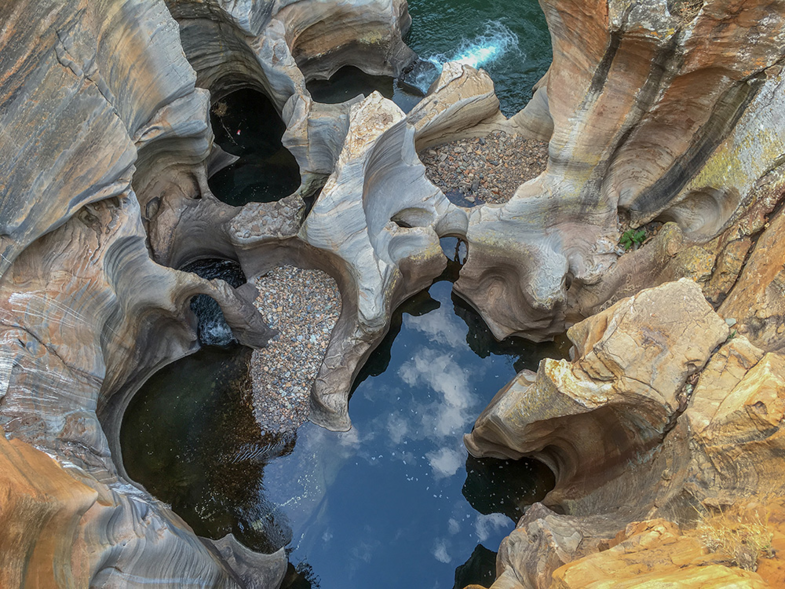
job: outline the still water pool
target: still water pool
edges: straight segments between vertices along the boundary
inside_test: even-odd
[[[128,474],[181,515],[201,535],[218,538],[232,531],[248,547],[269,552],[286,545],[291,564],[286,587],[319,587],[326,589],[422,587],[445,588],[477,582],[489,584],[499,543],[512,529],[524,506],[544,496],[554,482],[549,470],[535,461],[476,460],[468,456],[461,439],[493,395],[522,368],[535,368],[541,358],[562,356],[556,345],[532,344],[519,339],[497,343],[477,314],[450,293],[458,265],[452,262],[443,279],[402,305],[394,315],[391,332],[372,355],[359,378],[349,405],[354,428],[348,433],[334,433],[306,423],[293,438],[262,437],[250,406],[246,348],[207,348],[157,373],[136,396],[126,413],[121,435],[124,461]]]
[[[130,476],[182,516],[199,535],[217,539],[231,532],[252,549],[269,552],[285,546],[291,562],[284,587],[333,589],[415,587],[427,589],[461,587],[475,582],[488,586],[494,577],[495,552],[522,512],[522,507],[544,496],[554,483],[551,472],[535,461],[478,460],[468,456],[461,439],[496,392],[522,368],[535,369],[542,357],[563,357],[563,348],[512,339],[497,343],[477,313],[450,292],[460,266],[453,260],[444,275],[428,290],[407,301],[394,313],[390,333],[368,360],[355,385],[349,408],[354,427],[349,433],[333,433],[306,423],[295,436],[263,435],[253,416],[248,365],[251,351],[238,345],[205,347],[154,375],[136,395],[126,413],[121,433],[124,464]],[[506,115],[517,113],[531,96],[531,86],[546,72],[551,56],[548,31],[536,0],[409,0],[414,23],[408,41],[419,54],[437,65],[455,59],[489,70]],[[294,191],[300,182],[296,162],[280,143],[284,128],[266,97],[245,89],[214,105],[212,122],[218,143],[241,160],[209,180],[213,191],[228,204],[276,200]],[[398,93],[391,80],[370,77],[347,68],[329,82],[308,85],[317,100],[333,103],[376,88],[409,110],[411,97]],[[445,252],[458,251],[457,240],[444,240]]]

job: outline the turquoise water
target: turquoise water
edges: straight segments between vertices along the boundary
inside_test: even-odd
[[[554,344],[533,344],[520,339],[496,343],[478,314],[450,293],[459,266],[453,262],[440,281],[402,305],[394,314],[390,333],[372,355],[358,378],[349,407],[354,427],[349,433],[334,433],[306,423],[295,438],[263,437],[252,416],[247,367],[249,353],[244,347],[207,348],[164,369],[148,381],[127,409],[121,434],[124,464],[130,476],[172,507],[201,535],[216,538],[231,532],[252,549],[270,552],[285,545],[291,562],[287,588],[316,587],[327,589],[422,587],[445,588],[477,582],[488,584],[494,575],[495,551],[522,513],[522,507],[543,497],[553,484],[551,471],[536,461],[477,460],[468,456],[461,439],[496,392],[522,368],[534,369],[542,358],[563,355]],[[456,240],[446,240],[446,251],[454,251]]]
[[[508,117],[522,109],[532,96],[531,87],[547,72],[552,56],[550,38],[544,16],[536,0],[409,0],[409,8],[413,23],[407,42],[422,58],[439,63],[455,60],[484,68],[492,77],[504,112]]]
[[[491,76],[504,113],[509,117],[524,107],[532,95],[531,87],[547,72],[551,59],[550,37],[544,17],[536,0],[410,0],[409,5],[413,23],[406,42],[423,58],[440,68],[446,61],[458,61],[487,70]],[[208,182],[214,194],[227,204],[241,206],[249,202],[271,202],[287,196],[298,188],[300,180],[298,163],[280,142],[286,128],[270,101],[263,95],[250,88],[232,93],[212,106],[211,120],[216,142],[226,151],[240,158],[236,163],[212,176]],[[391,78],[368,75],[356,68],[346,67],[337,72],[330,81],[310,81],[308,88],[316,102],[335,103],[376,91],[393,100],[407,113],[421,98],[405,91]]]
[[[510,116],[521,110],[532,96],[531,87],[547,72],[552,56],[550,38],[545,19],[537,0],[409,0],[409,8],[413,23],[406,42],[424,59],[439,67],[448,61],[456,61],[487,70],[494,82],[504,115]],[[347,67],[339,71],[328,81],[309,82],[308,88],[316,102],[333,103],[342,102],[361,94],[366,96],[375,90],[394,101],[407,113],[420,98],[402,90],[391,78],[367,75],[355,68]]]

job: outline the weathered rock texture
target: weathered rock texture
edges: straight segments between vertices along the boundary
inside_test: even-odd
[[[772,175],[785,151],[781,113],[783,93],[780,62],[785,52],[778,40],[785,31],[785,4],[766,0],[735,4],[721,0],[702,2],[545,1],[541,3],[551,30],[554,59],[531,104],[510,122],[534,138],[544,138],[550,128],[550,160],[545,174],[521,186],[512,201],[501,207],[481,207],[472,214],[467,233],[471,253],[455,290],[478,308],[497,337],[515,334],[544,339],[564,330],[566,323],[595,313],[625,279],[637,281],[637,290],[663,282],[658,273],[680,249],[713,239],[734,222],[765,184],[774,184],[779,199],[783,184]],[[685,242],[674,251],[651,251],[615,271],[620,214],[624,225],[638,226],[654,219],[678,222]],[[709,275],[721,251],[715,252],[707,271]],[[722,244],[744,237],[736,234]]]
[[[693,533],[684,538],[676,522],[688,530],[701,512],[755,501],[766,504],[785,492],[782,433],[785,398],[785,357],[758,349],[742,336],[731,338],[727,324],[711,309],[697,283],[684,279],[642,292],[571,328],[567,333],[574,344],[572,361],[543,360],[537,374],[523,372],[501,391],[477,421],[465,444],[473,455],[512,458],[531,455],[545,461],[556,474],[556,486],[542,502],[529,510],[499,552],[499,577],[493,588],[601,586],[612,573],[615,582],[683,583],[710,586],[764,587],[772,579],[726,567],[729,558],[710,554]],[[613,538],[633,521],[648,521],[628,529],[621,540]]]
[[[313,421],[338,430],[350,427],[346,403],[353,378],[386,331],[395,305],[429,284],[445,265],[437,239],[448,234],[467,240],[470,255],[455,289],[481,312],[497,337],[518,334],[541,340],[645,287],[693,276],[701,288],[681,281],[622,302],[572,330],[578,354],[574,363],[545,363],[537,375],[521,374],[482,417],[468,445],[477,453],[540,456],[554,468],[559,483],[542,507],[528,515],[536,548],[505,549],[504,567],[515,572],[542,557],[546,564],[530,584],[545,583],[553,569],[600,548],[599,542],[637,517],[675,518],[697,504],[720,504],[765,485],[777,491],[781,423],[781,331],[778,250],[781,214],[757,237],[783,193],[782,59],[785,3],[774,0],[630,3],[619,0],[542,0],[554,44],[554,62],[525,111],[505,122],[486,73],[448,63],[428,97],[407,116],[377,95],[336,105],[314,104],[304,84],[352,64],[371,74],[399,75],[415,57],[401,40],[410,23],[405,0],[298,1],[244,0],[14,0],[0,5],[0,320],[0,483],[5,498],[0,515],[10,533],[0,540],[3,585],[181,585],[184,579],[208,586],[277,586],[284,555],[263,559],[244,550],[231,537],[215,543],[197,538],[167,507],[124,479],[116,438],[128,400],[151,373],[197,347],[189,298],[204,293],[216,299],[241,342],[261,347],[271,334],[252,307],[253,289],[204,280],[172,269],[207,256],[236,259],[250,277],[283,262],[328,271],[340,285],[343,309],[312,394]],[[255,87],[271,99],[287,128],[283,141],[302,169],[299,191],[276,203],[229,207],[210,194],[206,177],[228,159],[213,145],[208,113],[211,102],[240,87]],[[502,206],[456,207],[428,182],[415,151],[433,144],[501,128],[551,140],[549,168]],[[619,227],[671,220],[644,248],[619,258]],[[701,298],[701,291],[747,334],[712,353],[729,331]],[[684,383],[708,362],[692,394]],[[307,217],[304,199],[324,188]],[[549,514],[557,505],[569,515]]]
[[[163,1],[31,2],[20,0],[0,7],[2,78],[0,82],[0,156],[0,418],[5,466],[0,471],[6,534],[3,543],[3,586],[139,585],[151,582],[178,587],[187,578],[206,586],[278,586],[286,556],[263,558],[249,553],[230,538],[214,545],[199,539],[166,506],[124,480],[115,463],[120,418],[130,396],[153,371],[196,349],[195,324],[188,302],[197,293],[216,298],[240,342],[261,347],[271,334],[251,304],[254,289],[233,289],[221,281],[209,282],[156,264],[149,255],[148,242],[163,262],[211,253],[229,254],[220,239],[204,240],[204,235],[239,212],[218,204],[205,185],[213,146],[208,114],[210,93],[196,87],[197,75],[184,57],[178,26]],[[407,54],[396,23],[408,24],[405,5],[377,3],[378,13],[388,15],[367,25],[370,38],[381,27],[389,38],[357,59],[369,60],[370,54],[391,71],[385,51]],[[234,3],[232,10],[266,15],[272,3]],[[194,254],[176,240],[185,232],[193,242],[208,244]],[[344,5],[342,10],[360,15],[371,10]],[[301,18],[317,16],[300,6]],[[201,231],[191,218],[212,226]],[[202,4],[203,10],[216,10],[218,5]],[[239,20],[230,26],[252,26]],[[331,148],[338,150],[340,133]],[[308,50],[320,50],[312,40]]]

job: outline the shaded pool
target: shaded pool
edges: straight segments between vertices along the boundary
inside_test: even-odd
[[[367,74],[355,67],[347,66],[342,68],[328,80],[315,80],[308,82],[307,88],[314,101],[327,104],[341,103],[361,95],[366,97],[375,91],[392,101],[407,113],[420,101],[422,97],[410,94],[399,87],[394,78],[387,76],[375,76]]]

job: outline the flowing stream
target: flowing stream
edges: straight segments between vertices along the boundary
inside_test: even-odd
[[[532,96],[532,87],[547,72],[552,56],[550,38],[545,19],[537,0],[409,0],[409,8],[413,21],[407,42],[419,55],[421,59],[434,65],[438,72],[447,61],[455,61],[488,71],[494,81],[503,113],[509,117],[521,110]],[[392,100],[405,112],[409,111],[420,98],[404,90],[391,78],[367,75],[356,68],[345,67],[328,80],[308,83],[309,91],[317,102],[331,103],[342,102],[360,94],[367,95],[375,91]],[[429,77],[424,85],[416,84],[427,89],[433,77]]]
[[[532,87],[546,72],[550,64],[552,54],[549,34],[544,16],[537,0],[409,0],[409,8],[413,23],[407,42],[422,58],[439,66],[448,61],[456,61],[485,69],[492,76],[504,115],[510,116],[521,110],[532,96]]]

